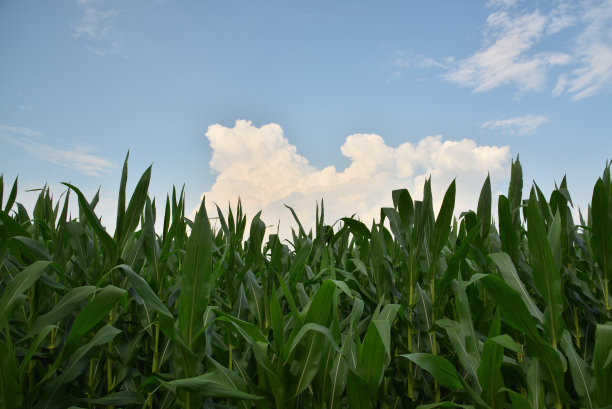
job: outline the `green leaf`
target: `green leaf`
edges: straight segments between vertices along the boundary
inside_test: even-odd
[[[193,349],[196,334],[202,325],[204,312],[208,306],[213,285],[212,242],[211,230],[205,207],[205,199],[203,199],[199,211],[196,215],[193,228],[187,244],[181,280],[181,290],[179,298],[179,333],[188,346]]]
[[[347,396],[348,406],[352,409],[369,409],[373,407],[371,400],[368,386],[365,380],[364,380],[357,374],[350,370],[348,374],[347,391]]]
[[[508,199],[501,194],[498,199],[499,236],[501,241],[502,250],[509,254],[514,263],[518,263],[518,245],[517,230],[515,230],[515,226]]]
[[[466,292],[466,285],[459,273],[457,283],[457,293],[458,303],[459,321],[465,342],[465,346],[468,354],[471,366],[477,367],[481,362],[481,358],[479,341],[472,320],[472,314],[468,298]],[[478,374],[474,373],[472,374],[476,376]]]
[[[29,236],[29,232],[25,229],[17,222],[5,212],[2,210],[0,210],[0,220],[3,224],[0,224],[0,237],[7,239],[10,237],[19,236]]]
[[[13,278],[7,285],[3,292],[2,297],[0,300],[0,326],[4,321],[9,319],[13,310],[18,304],[22,300],[21,295],[29,288],[33,285],[51,263],[50,261],[37,261],[24,269]]]
[[[534,356],[540,358],[546,366],[555,395],[557,403],[562,403],[568,400],[569,396],[564,388],[564,377],[562,363],[557,351],[553,348],[541,338],[537,330],[536,325],[527,308],[518,293],[504,282],[501,278],[492,274],[488,274],[480,279],[493,300],[499,305],[502,317],[510,326],[524,334],[529,339],[528,347]]]
[[[544,318],[542,313],[527,291],[522,281],[519,276],[517,271],[508,254],[504,253],[494,253],[489,254],[489,258],[496,264],[500,271],[505,282],[517,292],[527,307],[531,315],[538,320],[538,322],[543,323]]]
[[[346,217],[341,219],[347,227],[348,226],[353,234],[357,233],[357,235],[367,239],[370,238],[370,232],[365,224],[355,219],[351,218],[346,218]]]
[[[77,316],[68,335],[63,349],[63,353],[66,357],[70,356],[82,340],[83,336],[103,319],[117,303],[126,290],[110,285],[109,284],[96,294],[91,302],[87,304]]]
[[[445,408],[456,408],[473,409],[475,405],[463,405],[448,401],[444,401],[446,402],[440,402],[431,404],[421,405],[417,406],[417,409],[424,409]]]
[[[300,221],[295,212],[293,208],[287,205],[284,206],[289,209],[298,225],[299,229],[299,234],[303,236],[306,236],[306,234]]]
[[[325,337],[321,332],[310,331],[299,344],[299,348],[296,349],[295,358],[291,368],[293,379],[292,394],[296,396],[305,390],[312,381],[318,372],[323,354],[323,350],[326,345]],[[332,307],[336,298],[336,285],[330,280],[326,280],[321,286],[311,300],[306,309],[302,314],[304,315],[304,324],[312,323],[317,324],[323,327],[327,327],[332,316]],[[291,338],[297,337],[301,327],[295,326]]]
[[[59,385],[70,382],[78,376],[86,366],[92,349],[95,347],[106,344],[116,337],[116,336],[123,331],[111,326],[107,325],[101,328],[88,343],[76,349],[76,351],[68,357],[68,361],[61,375],[56,382]]]
[[[453,214],[455,201],[455,193],[456,187],[454,179],[449,186],[444,196],[442,204],[434,225],[433,238],[433,243],[431,248],[433,257],[437,257],[440,251],[445,244],[447,242],[451,227],[451,222]]]
[[[4,210],[7,214],[9,213],[16,199],[17,193],[18,187],[17,189],[18,183],[18,177],[16,177],[6,203]],[[0,206],[2,204],[2,200],[0,195]],[[0,194],[3,189],[3,186],[1,190],[0,188]]]
[[[117,259],[117,244],[111,236],[106,231],[95,214],[92,208],[81,191],[73,185],[66,183],[61,183],[64,185],[73,190],[77,194],[80,210],[92,227],[97,236],[99,237],[105,248],[112,263],[114,263]]]
[[[336,352],[341,353],[341,351],[334,338],[329,328],[313,323],[305,323],[300,329],[297,334],[294,338],[289,348],[285,354],[288,358],[304,336],[313,331],[317,332],[323,335],[330,343],[332,347]]]
[[[20,378],[23,384],[28,366],[31,360],[35,353],[40,353],[39,348],[42,342],[53,329],[58,327],[53,325],[48,325],[39,331],[38,330],[36,337],[31,342],[27,352],[20,365],[19,372]]]
[[[611,219],[609,198],[603,181],[600,177],[595,185],[593,192],[591,205],[592,213],[592,240],[595,256],[604,276],[608,280],[612,280],[612,223]]]
[[[486,179],[481,190],[477,208],[477,218],[480,223],[481,229],[480,235],[483,240],[487,238],[491,225],[491,203],[492,199],[490,177],[488,174]]]
[[[437,325],[445,329],[451,345],[464,370],[471,375],[477,384],[479,389],[481,389],[477,374],[478,361],[473,351],[468,352],[466,345],[466,336],[462,330],[462,327],[457,321],[444,318],[436,321]]]
[[[272,286],[272,290],[270,296],[270,311],[271,325],[273,334],[274,342],[274,346],[277,351],[283,351],[283,346],[285,342],[285,334],[284,330],[285,324],[285,318],[283,314],[275,286]]]
[[[88,364],[90,358],[94,352],[94,348],[107,343],[111,341],[117,334],[121,333],[121,330],[108,325],[101,328],[88,343],[80,347],[67,356],[67,361],[60,375],[55,378],[50,382],[46,382],[43,393],[44,399],[41,407],[44,409],[55,406],[56,401],[56,393],[64,393],[67,384],[71,382],[81,374]],[[61,398],[60,394],[57,398]]]
[[[128,167],[129,149],[124,161],[120,183],[120,187],[118,197],[117,211],[117,215],[115,231],[115,239],[117,243],[123,243],[123,233],[125,213],[126,192],[126,188],[128,173]]]
[[[399,214],[405,229],[410,229],[413,223],[414,219],[414,207],[412,197],[407,189],[392,190],[393,204]],[[410,234],[409,230],[407,233]]]
[[[398,304],[387,304],[379,314],[374,314],[368,326],[364,340],[363,340],[361,352],[358,357],[357,372],[360,376],[368,385],[372,393],[376,391],[382,381],[384,371],[390,361],[391,355],[391,326],[400,307]]]
[[[431,374],[438,383],[451,389],[462,389],[463,385],[455,368],[447,359],[441,356],[425,353],[413,353],[409,354],[402,354],[400,356],[408,359],[416,364]]]
[[[490,339],[485,342],[483,348],[482,359],[478,368],[478,378],[482,387],[484,400],[493,408],[501,408],[503,402],[503,398],[498,391],[504,384],[503,378],[501,373],[501,369],[503,361],[503,347]]]
[[[218,321],[230,323],[250,346],[252,349],[258,364],[269,373],[274,373],[269,359],[267,355],[268,343],[268,339],[262,334],[260,329],[255,325],[239,319],[230,315],[226,314],[221,311],[217,311],[221,316],[215,319]]]
[[[520,224],[520,217],[519,210],[521,206],[522,200],[523,180],[522,167],[520,163],[518,155],[516,161],[513,161],[511,167],[511,176],[508,194],[508,199],[513,222],[516,226]]]
[[[515,341],[507,334],[503,334],[493,337],[489,338],[489,340],[496,343],[501,346],[510,350],[518,354],[523,352],[519,344]]]
[[[144,398],[138,393],[133,391],[125,390],[126,391],[121,391],[110,394],[101,398],[84,399],[84,402],[102,406],[118,406],[122,407],[128,405],[143,405],[145,402]]]
[[[543,375],[541,372],[541,366],[540,362],[537,358],[533,358],[528,364],[526,381],[527,387],[527,398],[532,409],[542,409],[546,408],[545,403],[545,390],[542,383]]]
[[[140,221],[144,206],[147,198],[147,194],[151,176],[152,165],[145,170],[135,188],[126,210],[122,228],[123,242],[119,243],[121,247],[126,239],[132,235]]]
[[[397,210],[393,208],[382,208],[381,210],[385,217],[389,220],[389,224],[392,232],[395,238],[399,243],[402,247],[406,248],[406,241],[407,233],[401,220],[401,218]]]
[[[304,272],[304,267],[307,261],[312,249],[313,244],[311,240],[305,240],[305,241],[296,253],[292,260],[292,264],[288,274],[290,286],[293,287],[295,284],[301,277]]]
[[[329,409],[332,409],[340,407],[340,400],[339,398],[345,389],[347,384],[348,366],[345,357],[349,350],[350,349],[352,337],[347,336],[343,344],[341,353],[334,356],[332,366],[329,375],[329,388],[327,393],[328,399],[328,405]]]
[[[22,403],[23,397],[22,386],[19,381],[17,365],[15,354],[13,350],[5,343],[0,340],[0,403],[3,409],[18,409],[22,408]]]
[[[173,320],[173,316],[165,305],[161,301],[150,287],[144,278],[133,271],[130,266],[123,264],[114,268],[119,269],[124,272],[130,283],[138,294],[143,300],[147,307]]]
[[[85,299],[96,291],[96,286],[81,286],[69,290],[49,312],[43,315],[39,316],[30,329],[28,333],[24,338],[30,338],[36,334],[43,328],[51,324],[55,324],[56,323],[75,311]]]
[[[593,353],[592,366],[595,377],[595,387],[594,394],[596,407],[601,407],[612,404],[612,365],[605,366],[609,353],[612,349],[612,323],[608,322],[606,323],[597,325],[595,333],[595,344]]]
[[[532,264],[533,277],[536,288],[545,300],[546,306],[544,317],[544,326],[551,341],[551,345],[555,348],[562,335],[564,329],[562,316],[563,310],[563,302],[560,273],[552,253],[545,226],[538,207],[538,203],[534,189],[532,189],[527,210],[528,229],[527,233],[530,259]]]
[[[199,376],[182,379],[173,380],[168,382],[160,382],[167,388],[173,392],[177,390],[184,390],[195,393],[201,396],[219,398],[245,399],[252,400],[257,400],[262,398],[259,396],[240,391],[233,386],[229,384],[218,373],[210,372]]]
[[[593,409],[595,408],[593,401],[591,387],[592,387],[591,376],[591,370],[580,356],[576,352],[572,343],[571,336],[569,332],[565,329],[561,342],[561,347],[569,361],[569,365],[574,387],[580,399],[582,407]]]
[[[38,241],[28,237],[22,236],[15,236],[11,238],[11,242],[16,242],[20,250],[26,254],[30,259],[40,261],[53,261],[48,251],[42,243]]]
[[[511,403],[512,401],[512,406],[513,408],[522,409],[532,409],[532,408],[528,400],[522,395],[516,392],[505,387],[504,387],[500,390],[507,392],[510,397]]]

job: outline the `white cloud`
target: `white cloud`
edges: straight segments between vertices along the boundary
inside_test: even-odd
[[[447,63],[443,61],[439,61],[432,58],[423,55],[412,53],[408,53],[401,51],[397,51],[393,65],[398,68],[402,69],[417,68],[440,68],[447,69]]]
[[[116,167],[113,163],[104,158],[93,153],[94,148],[86,145],[79,145],[75,146],[71,149],[60,149],[43,142],[44,136],[42,133],[25,127],[15,127],[0,125],[0,136],[6,141],[24,149],[29,153],[39,158],[55,164],[76,170],[80,172],[95,176],[101,173],[106,173],[112,168]]]
[[[573,100],[577,100],[592,96],[600,92],[609,90],[612,86],[612,0],[604,0],[595,5],[590,1],[581,17],[581,21],[586,28],[576,37],[574,54],[579,66],[571,72],[562,74],[559,78],[552,94],[558,96],[565,92],[571,95]]]
[[[555,34],[567,28],[574,26],[576,23],[576,17],[577,11],[575,5],[570,2],[562,2],[564,1],[558,3],[557,7],[555,8],[549,13],[546,34],[550,35]]]
[[[559,73],[552,91],[552,96],[569,95],[574,101],[612,90],[612,0],[558,0],[549,3],[539,3],[540,8],[536,9],[534,3],[517,0],[490,0],[485,5],[490,10],[483,33],[483,45],[479,50],[464,58],[451,57],[437,58],[406,52],[396,52],[393,64],[396,70],[395,75],[399,76],[403,70],[418,68],[424,69],[437,68],[445,71],[441,78],[458,85],[472,88],[474,92],[486,92],[505,85],[516,86],[519,92],[547,90],[548,75],[552,67],[556,67]],[[555,35],[571,27],[573,40],[558,42],[555,49],[547,49]]]
[[[490,0],[486,3],[486,7],[493,8],[509,8],[515,6],[518,2],[518,0]]]
[[[258,128],[248,121],[238,120],[232,128],[219,125],[211,125],[206,134],[213,152],[210,165],[217,178],[210,191],[205,192],[209,212],[216,214],[213,203],[217,203],[226,212],[228,202],[234,206],[239,195],[248,215],[253,216],[258,210],[263,210],[262,219],[270,224],[280,220],[281,233],[287,236],[290,226],[294,226],[291,214],[283,205],[292,205],[304,224],[313,226],[315,202],[324,197],[327,223],[355,213],[367,223],[378,217],[380,206],[391,206],[391,190],[407,187],[414,198],[421,198],[424,179],[431,174],[436,210],[449,183],[456,177],[458,186],[457,209],[462,210],[475,207],[479,191],[488,171],[493,178],[506,177],[510,155],[508,146],[479,146],[473,140],[445,141],[440,135],[427,137],[415,144],[407,142],[395,148],[387,145],[381,136],[374,134],[356,134],[348,136],[340,151],[352,162],[345,170],[339,170],[332,166],[318,168],[311,165],[284,136],[282,128],[276,124],[268,124]]]
[[[488,91],[503,85],[514,84],[522,91],[541,90],[545,84],[547,67],[554,65],[561,65],[569,63],[571,57],[564,53],[543,52],[539,53],[530,53],[531,49],[539,42],[545,31],[549,18],[537,11],[529,13],[523,13],[515,17],[505,11],[495,11],[487,17],[487,29],[488,33],[484,48],[466,59],[459,60],[444,77],[448,81],[464,86],[473,87],[475,92]]]
[[[119,13],[117,9],[106,6],[104,0],[77,0],[76,4],[83,12],[78,23],[70,25],[73,37],[85,42],[87,50],[97,55],[102,56],[109,54],[122,54],[123,46],[124,41],[120,32],[115,26],[114,22]]]
[[[481,124],[481,128],[491,130],[501,128],[506,133],[520,136],[534,133],[539,127],[548,121],[548,117],[541,115],[525,115],[527,116],[516,117],[505,119],[500,119],[488,121]]]

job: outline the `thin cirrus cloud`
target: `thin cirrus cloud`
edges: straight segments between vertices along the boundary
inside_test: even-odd
[[[408,53],[396,53],[394,67],[399,70],[410,68],[436,68],[444,70],[442,79],[458,85],[471,88],[475,92],[487,92],[502,86],[515,86],[519,92],[542,91],[548,89],[550,70],[555,66],[558,74],[551,92],[553,96],[567,95],[575,101],[612,90],[612,0],[565,1],[555,2],[551,9],[529,9],[529,3],[516,0],[490,0],[485,6],[491,11],[486,20],[483,45],[479,50],[464,58],[450,57],[439,59],[423,56],[415,56]],[[561,49],[542,50],[546,40],[571,27],[572,40],[558,44]]]
[[[93,153],[94,149],[93,147],[81,145],[76,146],[71,149],[62,149],[55,147],[43,142],[45,138],[42,133],[29,128],[0,125],[0,137],[6,141],[23,149],[32,155],[54,164],[63,166],[93,176],[97,176],[103,173],[108,173],[111,169],[116,167],[116,165],[104,158]]]
[[[486,4],[487,7],[494,7],[507,8],[515,6],[518,2],[518,0],[489,0]]]
[[[77,23],[70,24],[74,38],[83,42],[87,50],[97,55],[102,56],[109,54],[123,54],[124,44],[123,38],[119,30],[115,25],[115,20],[120,11],[112,7],[108,7],[103,0],[77,0],[76,4],[82,11],[82,15]]]
[[[548,122],[548,118],[543,115],[525,115],[527,116],[522,116],[503,119],[499,119],[487,121],[481,124],[481,128],[492,130],[499,129],[505,133],[519,136],[531,134],[537,131],[540,126]]]
[[[578,62],[578,67],[571,71],[560,76],[553,91],[553,95],[558,96],[564,93],[571,95],[572,99],[577,100],[592,96],[603,90],[609,90],[612,86],[612,1],[602,1],[598,6],[587,9],[581,16],[581,22],[585,25],[585,29],[579,34],[575,41],[575,57]]]
[[[473,198],[477,196],[489,171],[493,180],[506,178],[510,154],[508,146],[483,146],[470,139],[445,140],[439,135],[426,137],[415,143],[406,142],[396,147],[388,146],[382,137],[376,134],[355,134],[348,136],[340,149],[342,154],[350,160],[350,164],[344,171],[332,166],[320,168],[310,164],[285,137],[280,125],[272,123],[258,127],[245,120],[238,120],[232,128],[217,124],[209,127],[206,135],[212,148],[211,169],[217,176],[214,185],[205,194],[208,211],[216,214],[213,202],[225,211],[228,204],[234,207],[239,195],[243,206],[250,217],[262,209],[262,220],[273,225],[279,223],[281,235],[287,235],[294,224],[291,214],[285,205],[292,206],[298,215],[310,215],[317,201],[324,200],[327,223],[355,214],[367,223],[378,217],[380,206],[391,206],[391,193],[393,189],[408,188],[414,198],[420,199],[425,178],[431,175],[434,201],[438,207],[449,182],[457,178],[457,211],[474,207]],[[312,226],[313,220],[302,220],[303,224]]]
[[[547,52],[531,53],[532,49],[540,40],[544,34],[549,18],[537,11],[526,13],[513,17],[508,11],[496,11],[487,17],[488,45],[468,58],[457,61],[444,76],[445,80],[464,86],[472,87],[475,92],[489,91],[500,86],[510,84],[517,86],[520,91],[537,91],[542,90],[546,82],[547,69],[551,66],[558,65],[564,65],[570,62],[571,58],[569,54],[558,52]]]

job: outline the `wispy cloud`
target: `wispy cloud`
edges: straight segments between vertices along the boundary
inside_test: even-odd
[[[547,117],[543,115],[527,115],[523,116],[504,119],[499,119],[487,121],[481,124],[481,128],[491,130],[500,129],[505,133],[520,136],[534,133],[539,127],[548,121]]]
[[[486,7],[493,8],[509,8],[514,6],[520,1],[516,0],[490,0],[486,3]]]
[[[340,149],[342,154],[350,160],[350,164],[344,171],[332,166],[320,168],[311,165],[285,137],[281,126],[272,123],[257,128],[250,121],[238,120],[233,127],[210,125],[206,134],[212,150],[210,166],[217,175],[215,183],[205,195],[211,211],[215,211],[213,202],[224,208],[230,202],[234,205],[239,195],[247,214],[252,215],[263,209],[262,219],[270,223],[280,221],[281,233],[286,236],[289,232],[288,227],[294,225],[291,215],[283,204],[291,205],[298,215],[309,214],[317,201],[324,197],[326,214],[329,222],[354,213],[367,222],[378,217],[380,205],[391,206],[390,192],[394,189],[407,187],[417,197],[427,176],[432,176],[432,185],[437,208],[448,184],[456,177],[458,183],[456,208],[461,211],[472,207],[488,171],[495,178],[505,178],[510,157],[509,146],[483,146],[470,139],[444,140],[441,135],[426,137],[414,143],[406,142],[396,147],[389,146],[382,137],[376,134],[355,134],[348,136]]]
[[[95,149],[87,145],[78,145],[74,146],[70,149],[61,149],[50,145],[44,141],[47,138],[40,132],[24,127],[19,127],[0,125],[0,137],[6,141],[22,148],[32,155],[51,163],[73,169],[86,174],[97,176],[101,173],[108,173],[111,169],[117,166],[101,156],[94,154]]]
[[[514,86],[521,92],[546,90],[551,67],[557,67],[558,76],[552,92],[554,96],[569,95],[574,101],[612,90],[612,0],[557,0],[548,7],[540,3],[541,8],[535,9],[532,3],[518,0],[489,0],[485,6],[490,10],[483,33],[483,45],[479,50],[464,58],[450,57],[439,59],[407,53],[396,53],[394,66],[399,70],[411,68],[437,68],[445,70],[442,78],[452,83],[472,88],[474,92],[486,92],[505,85]],[[542,49],[549,46],[547,39],[571,27],[573,40],[557,44],[557,49]]]
[[[104,0],[77,0],[76,4],[82,11],[82,15],[78,23],[70,24],[73,37],[85,43],[86,49],[97,55],[102,56],[109,54],[123,54],[124,42],[122,35],[115,25],[115,19],[119,14],[119,10],[107,6]]]
[[[403,52],[404,51],[397,51],[395,57],[393,64],[396,67],[401,69],[420,68],[440,68],[447,69],[449,60],[438,61],[438,60],[419,54]]]
[[[588,1],[590,7],[585,10],[580,19],[585,26],[584,30],[578,36],[575,41],[574,52],[579,65],[576,69],[560,76],[553,91],[553,95],[558,96],[564,93],[570,94],[572,99],[577,100],[592,96],[603,91],[609,91],[612,87],[612,0],[605,0],[596,5]]]
[[[570,57],[567,53],[551,52],[531,53],[532,49],[542,38],[548,23],[548,17],[537,11],[529,13],[524,13],[514,17],[508,11],[498,11],[489,15],[487,19],[487,32],[486,47],[467,58],[460,60],[444,76],[445,80],[464,86],[472,87],[475,92],[488,91],[506,84],[514,84],[522,91],[542,90],[546,80],[546,71],[549,66],[566,64],[570,61]]]

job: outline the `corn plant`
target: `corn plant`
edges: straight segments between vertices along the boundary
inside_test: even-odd
[[[535,182],[524,199],[521,162],[513,160],[508,193],[498,197],[497,213],[493,212],[490,179],[486,177],[474,212],[455,208],[455,183],[450,183],[439,209],[434,209],[430,179],[424,183],[422,200],[414,200],[407,189],[392,191],[393,207],[381,208],[379,221],[368,223],[351,216],[326,224],[323,200],[316,206],[314,227],[308,232],[290,207],[296,223],[290,238],[268,233],[259,213],[248,219],[240,205],[208,215],[204,199],[193,221],[185,217],[185,192],[174,189],[161,206],[147,194],[152,168],[145,169],[130,197],[127,191],[128,161],[126,157],[120,181],[115,232],[110,234],[95,211],[100,195],[88,198],[71,183],[57,200],[45,185],[32,210],[18,203],[18,179],[4,196],[4,180],[0,175],[0,408],[129,407],[152,408],[423,408],[446,407],[485,408],[600,408],[612,406],[612,301],[609,290],[612,277],[612,188],[609,163],[595,184],[586,215],[575,219],[565,177],[547,198]],[[70,199],[78,203],[78,215],[69,214]]]

